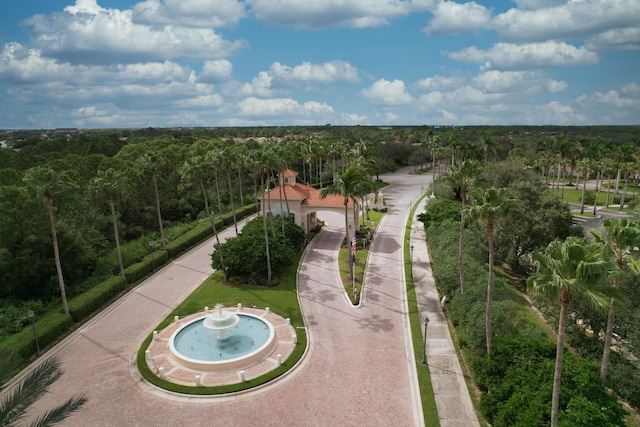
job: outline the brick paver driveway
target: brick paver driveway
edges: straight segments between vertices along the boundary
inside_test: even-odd
[[[36,404],[34,410],[38,413],[59,403],[78,392],[88,391],[88,402],[61,425],[72,426],[237,426],[411,426],[423,424],[408,331],[402,269],[402,236],[410,202],[418,198],[428,178],[394,174],[383,178],[396,184],[383,192],[390,209],[381,224],[372,247],[363,307],[355,309],[348,305],[336,269],[336,250],[343,235],[343,217],[336,214],[320,214],[329,223],[307,252],[299,273],[299,293],[310,341],[309,353],[293,373],[267,387],[231,397],[196,399],[175,399],[149,392],[137,384],[130,374],[128,363],[144,338],[166,315],[211,273],[210,256],[212,241],[207,242],[167,267],[88,323],[48,354],[57,353],[65,373],[51,388],[51,392]],[[225,237],[233,232],[228,230],[221,234]]]

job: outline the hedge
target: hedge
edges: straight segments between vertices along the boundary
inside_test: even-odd
[[[38,343],[41,350],[50,344],[59,340],[69,329],[73,323],[72,316],[60,312],[56,310],[45,314],[39,317],[35,322],[35,326],[38,339]],[[14,360],[25,359],[36,353],[37,348],[32,326],[28,325],[19,332],[7,337],[0,342],[0,354],[10,354]]]
[[[203,222],[183,235],[170,242],[166,246],[166,250],[170,259],[177,257],[194,246],[200,243],[213,235],[213,230],[209,221],[203,221]],[[224,215],[215,215],[215,227],[218,232],[233,223],[233,213],[225,213]],[[236,219],[238,220],[254,213],[255,213],[255,205],[246,205],[236,210]]]
[[[125,274],[128,283],[134,283],[150,274],[154,272],[155,268],[161,266],[167,262],[168,258],[168,252],[164,250],[158,250],[144,257],[141,261],[130,266],[125,269]]]
[[[125,278],[121,276],[113,276],[83,293],[75,297],[69,301],[69,310],[72,317],[73,321],[78,322],[87,318],[100,309],[108,302],[120,292],[125,289],[127,282]]]

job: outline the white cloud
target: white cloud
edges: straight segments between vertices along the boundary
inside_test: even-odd
[[[449,1],[441,1],[433,12],[433,18],[423,30],[428,35],[438,36],[448,34],[457,34],[465,32],[473,32],[479,30],[486,29],[491,21],[492,11],[474,2],[461,4]]]
[[[545,41],[547,42],[524,44],[497,43],[487,50],[481,50],[475,47],[466,48],[456,52],[443,52],[444,55],[452,59],[470,63],[476,63],[481,65],[483,69],[506,69],[511,70],[552,67],[571,66],[594,64],[598,62],[598,55],[582,47],[578,48],[567,43],[554,41]]]
[[[54,13],[48,16],[36,15],[24,22],[32,27],[31,38],[35,47],[41,50],[43,54],[74,63],[79,62],[87,63],[136,62],[155,60],[196,59],[212,59],[228,57],[231,53],[246,46],[245,41],[227,41],[211,29],[170,26],[153,27],[136,24],[132,21],[132,10],[102,9],[92,0],[77,0],[76,5],[67,7],[64,13]]]
[[[472,85],[486,92],[495,93],[514,93],[518,92],[531,93],[536,93],[542,90],[553,93],[564,91],[567,86],[566,82],[556,81],[548,78],[546,74],[541,71],[504,71],[490,70],[480,74],[473,79]]]
[[[548,8],[558,6],[566,3],[566,0],[516,0],[513,2],[517,5],[518,9],[529,10],[534,10]]]
[[[372,84],[369,88],[363,89],[361,92],[362,96],[371,102],[371,103],[379,105],[404,105],[412,103],[413,99],[406,89],[403,80],[397,80],[389,81],[384,79],[380,79]]]
[[[314,84],[326,84],[340,82],[355,83],[359,81],[358,72],[357,68],[344,61],[330,61],[319,64],[313,64],[305,61],[301,64],[293,67],[283,65],[277,62],[270,67],[270,74],[284,85],[296,82]]]
[[[332,116],[334,112],[333,108],[326,104],[312,101],[301,104],[296,100],[289,98],[281,98],[261,99],[253,97],[242,99],[238,104],[241,115],[255,117],[274,117],[291,118],[293,122],[297,118],[320,118],[324,116]]]
[[[610,30],[596,35],[587,39],[585,46],[587,49],[595,51],[610,51],[633,50],[640,50],[640,27],[633,28],[627,28]]]
[[[265,71],[261,71],[258,75],[252,79],[251,83],[244,83],[239,90],[239,95],[245,96],[271,97],[276,95],[275,91],[272,88],[272,81],[273,77],[269,73]]]
[[[154,25],[176,25],[194,27],[216,28],[223,27],[236,27],[240,20],[246,16],[245,5],[237,0],[146,0],[136,4],[133,8],[133,22]]]
[[[230,80],[232,77],[233,66],[231,62],[226,59],[219,59],[221,60],[208,61],[204,61],[203,67],[198,79],[200,81],[210,83],[216,83]]]
[[[417,84],[418,88],[422,90],[435,90],[449,88],[454,88],[459,87],[465,82],[465,78],[460,76],[448,76],[436,75],[436,76],[425,78],[420,80]]]
[[[277,62],[271,65],[269,71],[262,71],[248,83],[244,83],[238,89],[236,84],[228,85],[227,90],[238,92],[241,96],[272,97],[282,95],[293,89],[302,85],[316,89],[318,85],[328,85],[336,83],[355,83],[359,81],[358,69],[343,61],[331,61],[314,65],[308,61],[292,67]]]
[[[335,123],[338,124],[347,125],[351,125],[366,124],[368,119],[367,115],[361,115],[354,113],[342,113],[339,119],[339,123]]]
[[[326,0],[320,1],[298,0],[246,0],[256,18],[270,25],[292,26],[298,28],[316,29],[332,27],[366,28],[388,25],[393,18],[408,15],[413,12],[424,11],[434,4],[435,0]]]
[[[538,41],[562,38],[575,38],[582,39],[597,33],[628,27],[638,27],[638,18],[640,14],[640,3],[636,0],[570,0],[563,4],[551,7],[533,10],[511,9],[504,13],[497,15],[493,21],[493,25],[503,40],[522,41]]]

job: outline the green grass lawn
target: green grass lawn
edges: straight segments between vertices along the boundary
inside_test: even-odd
[[[562,198],[566,202],[575,204],[580,205],[582,198],[582,188],[577,189],[573,188],[565,188],[563,189],[557,189],[553,190],[555,195]],[[599,193],[597,207],[604,207],[606,204],[607,196],[606,189],[603,188]],[[627,192],[626,201],[628,201],[635,195],[630,191]],[[594,203],[585,203],[585,210],[592,209]],[[610,205],[613,205],[613,191],[611,191],[609,197],[610,201]],[[587,189],[587,191],[594,191],[596,190],[591,190]],[[617,209],[617,206],[614,207]]]

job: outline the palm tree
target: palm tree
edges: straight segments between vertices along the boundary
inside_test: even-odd
[[[99,171],[93,181],[93,188],[95,192],[104,191],[108,196],[112,220],[118,260],[121,275],[125,278],[124,266],[119,239],[119,235],[114,200],[114,192],[121,190],[124,190],[128,183],[124,174],[112,168],[103,171]]]
[[[219,169],[223,163],[224,154],[222,148],[216,144],[213,148],[204,155],[206,161],[212,166],[211,171],[213,172],[214,182],[214,186],[215,190],[218,209],[218,212],[221,216],[222,212],[222,203],[220,194],[219,177]]]
[[[181,174],[184,180],[191,180],[195,179],[203,197],[204,203],[205,213],[210,222],[216,241],[216,247],[220,260],[220,265],[223,271],[225,281],[227,278],[222,249],[215,224],[215,219],[209,208],[207,189],[205,185],[205,175],[208,169],[210,163],[202,156],[198,156],[198,155],[186,160],[181,170]]]
[[[66,294],[64,279],[61,264],[54,213],[53,206],[53,193],[57,188],[70,185],[70,181],[66,179],[66,175],[57,173],[50,168],[46,167],[36,167],[26,172],[23,181],[27,188],[37,195],[44,195],[46,199],[49,219],[49,223],[52,236],[55,263],[63,307],[65,315],[69,315],[69,311]]]
[[[468,186],[473,184],[475,180],[482,170],[482,166],[477,160],[464,160],[458,165],[452,166],[444,178],[449,181],[456,187],[460,189],[460,197],[462,205],[461,209],[460,218],[459,246],[458,259],[459,276],[460,280],[461,293],[464,293],[464,280],[463,257],[465,218],[465,212]]]
[[[489,251],[489,271],[487,291],[487,303],[485,320],[486,326],[486,337],[487,355],[490,355],[492,334],[491,327],[491,315],[493,288],[494,266],[494,228],[496,219],[506,215],[512,208],[517,200],[509,198],[506,188],[497,188],[493,187],[487,190],[477,189],[470,193],[472,201],[471,205],[467,207],[467,214],[473,219],[481,221],[485,224]]]
[[[594,166],[597,172],[596,179],[596,193],[592,213],[595,217],[596,214],[599,196],[602,188],[604,173],[604,165],[605,159],[600,161],[596,161]]]
[[[624,182],[623,191],[620,200],[619,211],[622,211],[624,207],[626,195],[627,194],[629,178],[631,174],[635,170],[636,166],[634,162],[624,162],[621,167],[624,173]]]
[[[496,148],[497,144],[496,143],[490,135],[485,135],[481,137],[481,144],[483,152],[484,164],[487,164],[488,160],[488,156],[489,152],[493,153],[495,156],[496,152]]]
[[[436,156],[437,152],[440,147],[440,140],[438,135],[434,135],[429,138],[427,144],[432,154],[433,165],[432,186],[432,191],[431,195],[434,195],[435,188],[436,168]]]
[[[618,269],[617,274],[613,275],[612,280],[612,284],[615,288],[619,288],[622,273],[628,269],[636,273],[640,270],[639,260],[640,232],[640,225],[625,218],[620,219],[604,218],[602,223],[606,230],[605,237],[597,231],[591,231],[598,242],[604,245],[607,253],[613,260]],[[600,373],[601,378],[605,380],[607,376],[610,356],[610,350],[614,324],[615,320],[615,299],[611,298],[605,335],[604,349]]]
[[[161,210],[157,176],[157,170],[161,163],[160,157],[155,154],[149,154],[147,153],[140,158],[139,161],[140,168],[144,170],[150,170],[152,175],[152,180],[155,194],[156,208],[161,241],[163,249],[166,249],[166,242],[164,232]]]
[[[225,167],[226,171],[230,201],[234,225],[236,236],[238,235],[238,231],[236,214],[233,193],[233,189],[231,181],[231,166],[235,163],[236,159],[235,151],[234,150],[234,146],[230,145],[222,149],[220,153],[219,158],[221,162]]]
[[[269,236],[267,223],[266,206],[264,198],[264,193],[269,190],[265,186],[265,175],[267,171],[269,161],[268,158],[269,154],[264,151],[259,151],[256,166],[258,166],[260,178],[260,187],[262,194],[261,210],[263,225],[263,229],[265,241],[265,250],[267,266],[267,283],[271,283],[272,273],[271,260],[269,242]],[[270,209],[270,197],[268,203]]]
[[[596,168],[596,164],[592,160],[588,158],[584,158],[579,161],[578,166],[580,171],[582,171],[583,177],[583,185],[581,199],[581,203],[580,214],[584,214],[584,209],[586,194],[586,186],[589,179],[590,173]]]
[[[614,289],[606,284],[606,277],[615,269],[615,265],[603,254],[602,245],[587,242],[584,238],[569,237],[564,241],[556,240],[551,242],[544,251],[535,251],[530,257],[535,270],[534,274],[528,279],[528,288],[537,293],[546,295],[550,300],[560,301],[560,315],[558,329],[557,344],[552,396],[551,423],[553,427],[557,426],[560,400],[560,387],[561,379],[565,329],[569,304],[574,300],[580,300],[588,303],[596,308],[604,308],[608,306],[610,297],[614,295]]]
[[[26,376],[9,394],[4,397],[0,403],[0,426],[13,426],[27,415],[30,406],[37,401],[62,374],[59,362],[54,358],[49,358]],[[87,401],[85,392],[69,399],[61,405],[45,413],[32,422],[29,426],[51,426],[61,422],[78,409]]]
[[[322,190],[321,197],[324,198],[330,195],[338,195],[343,197],[343,202],[345,211],[345,241],[348,246],[350,240],[348,214],[349,216],[348,207],[349,201],[353,201],[355,205],[356,199],[360,196],[363,188],[371,183],[371,179],[367,172],[362,167],[354,166],[348,166],[344,173],[340,173],[336,174],[336,178],[331,185]],[[350,267],[351,277],[353,277],[353,266],[350,262]],[[353,224],[358,224],[355,220]]]

